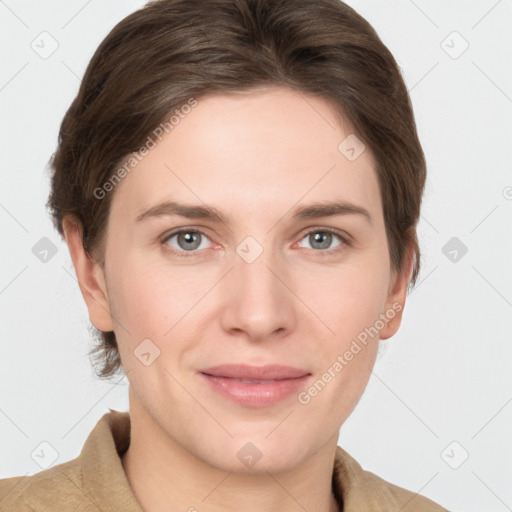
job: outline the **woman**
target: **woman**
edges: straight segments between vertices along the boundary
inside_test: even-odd
[[[114,411],[104,415],[90,434],[79,457],[27,478],[15,477],[0,481],[1,510],[250,511],[303,510],[324,512],[370,510],[434,511],[446,510],[426,498],[396,486],[365,470],[337,444],[339,430],[361,397],[374,365],[379,340],[391,337],[399,328],[408,287],[416,281],[420,262],[416,230],[425,178],[425,159],[418,139],[410,101],[396,62],[368,23],[339,0],[224,0],[204,1],[158,0],[122,20],[103,41],[90,62],[78,94],[64,118],[54,159],[50,206],[57,229],[66,239],[91,321],[100,335],[101,378],[107,378],[123,370],[129,380],[129,413]]]

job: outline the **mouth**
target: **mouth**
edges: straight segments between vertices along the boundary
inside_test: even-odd
[[[259,367],[244,365],[222,365],[200,371],[199,375],[208,382],[211,389],[223,397],[242,405],[250,407],[264,407],[274,405],[300,390],[312,376],[310,372],[305,370],[288,366],[276,365],[270,365]]]
[[[280,365],[267,365],[259,367],[241,364],[239,365],[227,364],[213,367],[202,370],[201,373],[216,377],[221,377],[235,379],[259,381],[280,380],[297,378],[310,374],[307,370],[300,369],[295,367]]]

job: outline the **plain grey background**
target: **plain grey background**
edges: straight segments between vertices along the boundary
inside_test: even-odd
[[[398,61],[411,95],[420,137],[428,162],[428,177],[419,230],[423,266],[418,284],[409,296],[400,333],[382,344],[374,374],[357,409],[341,429],[339,442],[363,467],[396,484],[421,493],[454,511],[512,511],[512,370],[512,273],[509,266],[512,259],[512,71],[510,61],[512,45],[512,0],[447,1],[377,0],[352,0],[347,2],[370,22]],[[2,237],[0,256],[0,477],[39,473],[43,469],[32,455],[43,448],[48,457],[44,464],[55,465],[76,458],[95,423],[110,409],[128,410],[126,378],[106,383],[95,379],[87,354],[90,344],[87,314],[67,248],[52,226],[45,207],[49,187],[46,165],[55,148],[60,120],[76,94],[82,74],[98,44],[118,21],[144,4],[140,0],[37,1],[0,0],[1,65],[0,70],[1,144],[0,222]],[[37,254],[45,236],[56,248],[43,262]]]

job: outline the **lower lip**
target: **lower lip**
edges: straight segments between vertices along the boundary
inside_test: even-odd
[[[305,386],[306,382],[310,379],[311,375],[306,375],[302,377],[265,382],[261,383],[245,383],[230,378],[220,377],[216,377],[201,373],[200,375],[208,381],[213,390],[223,395],[241,405],[253,407],[263,407],[273,405],[296,393]]]

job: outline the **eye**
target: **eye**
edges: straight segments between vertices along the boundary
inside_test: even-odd
[[[207,242],[208,238],[204,233],[198,230],[188,229],[182,229],[169,234],[163,241],[165,248],[178,256],[188,256],[184,253],[196,252],[200,249],[206,249],[210,247]]]
[[[345,237],[336,231],[331,229],[320,228],[316,228],[309,231],[302,239],[307,241],[310,245],[308,248],[315,249],[322,255],[326,254],[327,255],[337,253],[346,245],[350,245],[346,237]],[[339,243],[333,246],[332,244],[335,239],[338,239]]]
[[[208,237],[202,231],[195,229],[180,229],[167,235],[162,241],[166,250],[175,255],[181,257],[194,256],[201,250],[211,248],[210,241]],[[349,238],[334,230],[323,228],[314,228],[305,234],[301,240],[305,240],[310,244],[309,249],[313,249],[320,255],[329,255],[341,252],[345,246],[350,246]],[[336,239],[339,241],[336,245],[332,245]]]

